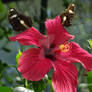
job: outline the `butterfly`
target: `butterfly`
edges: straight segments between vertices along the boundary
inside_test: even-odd
[[[18,12],[15,8],[11,8],[13,9],[10,9],[8,16],[9,21],[15,31],[24,31],[29,28],[32,27],[32,21],[30,17],[22,14]]]
[[[66,11],[64,11],[60,14],[61,20],[63,22],[61,22],[63,26],[67,27],[71,26],[71,22],[74,17],[75,13],[75,3],[74,5],[73,3],[69,5],[67,9],[64,10]]]

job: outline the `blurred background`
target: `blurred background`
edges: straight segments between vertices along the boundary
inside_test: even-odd
[[[51,19],[55,17],[68,7],[68,6],[70,3],[74,3],[76,7],[75,14],[75,16],[72,22],[72,25],[69,27],[67,29],[70,34],[75,35],[75,39],[73,40],[81,45],[81,47],[85,49],[91,53],[92,51],[90,50],[92,50],[90,46],[92,46],[92,40],[91,42],[92,36],[92,0],[0,0],[0,92],[27,92],[23,90],[27,90],[29,92],[33,92],[32,89],[35,92],[54,92],[51,85],[51,81],[49,78],[49,83],[45,82],[42,80],[39,82],[31,83],[33,82],[28,81],[31,90],[25,89],[22,89],[23,85],[23,82],[21,82],[21,77],[17,70],[16,69],[16,54],[18,53],[20,46],[20,44],[16,42],[13,42],[9,41],[8,37],[14,35],[15,33],[12,27],[9,22],[8,17],[8,15],[10,8],[15,8],[21,13],[31,17],[33,22],[34,27],[35,27],[40,30],[40,32],[44,34],[46,32],[42,31],[45,30],[44,23],[44,22],[47,18],[51,18]],[[78,75],[79,80],[79,84],[77,90],[79,92],[92,92],[92,72],[88,73],[88,75],[87,77],[83,68],[80,64],[76,64],[77,68],[79,71],[79,77]],[[19,91],[14,88],[19,87],[20,87],[19,90],[20,88],[23,91]],[[28,46],[24,48],[27,49],[31,46],[28,47]],[[44,84],[48,83],[47,84],[47,85]],[[89,39],[89,43],[88,41]]]

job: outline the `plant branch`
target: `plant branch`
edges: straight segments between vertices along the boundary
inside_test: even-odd
[[[47,16],[47,8],[48,0],[41,0],[41,11],[40,20],[40,24],[39,29],[40,27],[40,32],[43,34],[45,34],[45,27],[44,22]]]

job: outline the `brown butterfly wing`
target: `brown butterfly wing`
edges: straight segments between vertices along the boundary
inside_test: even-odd
[[[15,31],[24,31],[29,28],[32,27],[32,21],[30,17],[24,15],[19,13],[20,12],[15,11],[17,10],[13,8],[13,9],[10,10],[8,17],[10,23]]]
[[[61,18],[61,22],[63,26],[67,27],[71,26],[71,22],[74,17],[75,13],[75,5],[74,4],[70,4],[68,8],[60,14]]]

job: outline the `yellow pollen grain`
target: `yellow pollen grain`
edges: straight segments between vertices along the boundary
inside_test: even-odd
[[[70,48],[68,44],[61,44],[59,47],[59,48],[61,51],[62,52],[68,52]]]

